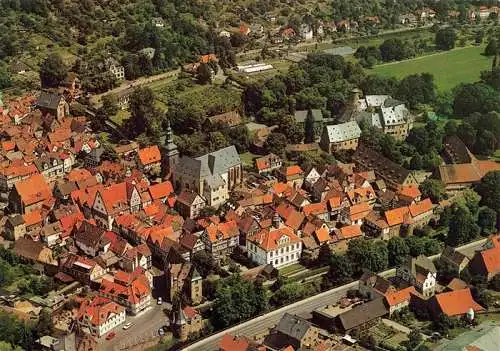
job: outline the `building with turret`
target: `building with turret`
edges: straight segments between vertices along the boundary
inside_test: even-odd
[[[163,169],[167,175],[172,175],[179,161],[179,151],[177,146],[173,140],[173,132],[169,121],[168,120],[165,136],[165,140],[163,144],[162,150],[163,154]]]
[[[170,323],[174,336],[178,338],[181,341],[186,341],[191,334],[197,333],[203,329],[203,321],[202,317],[198,311],[194,308],[190,306],[187,306],[183,308],[180,302],[177,307],[173,309]]]

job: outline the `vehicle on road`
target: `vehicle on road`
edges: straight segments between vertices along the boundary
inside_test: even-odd
[[[116,333],[114,332],[110,332],[106,337],[105,339],[108,340],[108,341],[113,339],[116,335]]]
[[[160,297],[158,297],[157,302],[158,305],[162,305],[162,298]]]
[[[129,322],[127,323],[123,326],[123,330],[125,330],[129,329],[132,325],[132,324],[133,323]]]
[[[158,333],[160,336],[164,336],[165,334],[165,330],[164,332],[163,328],[159,328]]]

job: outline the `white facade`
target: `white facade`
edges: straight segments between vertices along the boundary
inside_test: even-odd
[[[291,243],[289,238],[284,234],[279,240],[278,248],[267,250],[251,240],[247,240],[246,247],[249,255],[251,259],[260,265],[270,264],[274,267],[279,268],[296,263],[299,261],[302,251],[302,242],[297,242]]]

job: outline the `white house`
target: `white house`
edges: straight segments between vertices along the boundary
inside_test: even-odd
[[[85,300],[80,307],[78,317],[78,322],[80,329],[87,333],[100,337],[104,335],[116,327],[125,322],[126,315],[125,308],[107,298],[97,296],[90,300]]]
[[[312,27],[306,24],[302,24],[299,29],[299,33],[302,39],[305,40],[312,40],[313,38],[313,31]]]
[[[278,215],[273,218],[273,227],[261,231],[247,238],[246,245],[249,257],[255,262],[261,265],[270,264],[274,267],[279,268],[293,264],[298,262],[301,256],[302,250],[302,241],[294,232],[290,227],[281,225]]]
[[[307,174],[304,180],[304,184],[306,188],[310,189],[321,177],[320,173],[319,173],[315,167],[313,167]]]
[[[414,286],[426,298],[434,295],[436,287],[437,271],[432,261],[424,255],[421,255],[416,258],[409,258],[405,264],[397,268],[396,272],[396,276]]]

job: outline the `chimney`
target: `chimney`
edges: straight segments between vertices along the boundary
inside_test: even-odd
[[[280,225],[280,218],[278,213],[276,212],[275,212],[273,217],[272,220],[272,224],[274,228],[279,229]]]

